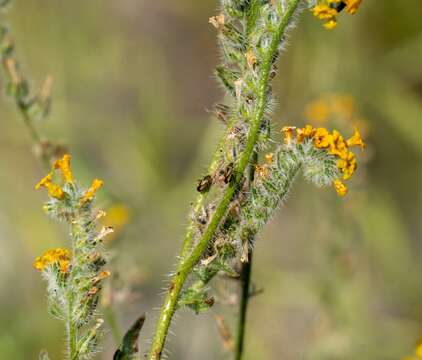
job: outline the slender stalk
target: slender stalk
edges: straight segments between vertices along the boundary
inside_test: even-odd
[[[251,252],[249,255],[249,261],[243,264],[242,265],[241,275],[240,279],[241,283],[241,297],[240,302],[237,335],[235,353],[235,360],[241,360],[243,355],[244,344],[246,325],[246,321],[247,311],[250,295],[250,285],[252,266],[253,253]]]
[[[179,256],[182,259],[189,255],[189,254],[194,236],[194,227],[192,221],[189,226],[185,237],[183,242],[182,249]],[[215,151],[210,165],[209,165],[207,173],[209,174],[214,172],[218,165],[219,160],[221,155],[219,150],[227,137],[223,136],[220,140],[217,147]],[[199,194],[196,199],[195,204],[193,208],[193,212],[197,213],[201,207],[204,201],[205,197],[203,194]],[[229,121],[228,126],[226,130],[226,135],[230,130],[235,120],[235,117],[232,117]]]
[[[31,138],[34,145],[40,149],[42,149],[42,140],[41,136],[36,128],[33,123],[33,122],[26,111],[23,107],[19,105],[20,112],[22,115],[24,123]],[[52,160],[50,156],[45,152],[41,150],[41,158],[43,165],[46,170],[49,170]]]
[[[244,342],[246,327],[246,321],[247,311],[250,295],[250,285],[252,268],[253,254],[253,249],[251,249],[249,253],[249,257],[247,262],[242,264],[240,276],[241,290],[241,296],[239,308],[239,313],[235,352],[235,360],[241,360],[243,354]],[[255,174],[255,167],[258,160],[258,155],[256,151],[253,155],[253,160],[252,160],[249,172],[249,183],[253,182]]]
[[[186,280],[195,265],[200,259],[221,222],[224,216],[234,194],[242,180],[245,169],[250,162],[251,157],[254,151],[263,117],[265,113],[267,94],[270,78],[271,65],[274,57],[278,51],[278,47],[289,23],[299,5],[301,0],[290,1],[280,24],[276,30],[268,51],[262,65],[263,69],[262,76],[259,82],[257,100],[258,100],[256,109],[250,123],[250,128],[246,143],[245,149],[242,154],[236,170],[236,176],[234,181],[226,190],[210,221],[208,226],[196,246],[188,257],[181,257],[167,294],[163,303],[157,325],[156,331],[148,357],[149,360],[156,360],[161,359],[162,352],[172,318],[177,306],[177,302],[181,291]],[[186,238],[193,236],[189,230]]]

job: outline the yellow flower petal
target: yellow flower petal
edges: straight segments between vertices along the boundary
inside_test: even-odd
[[[91,186],[84,194],[81,200],[81,202],[82,204],[92,201],[98,189],[100,189],[103,185],[103,181],[98,179],[94,179]]]
[[[328,148],[332,142],[332,135],[330,134],[329,133],[327,129],[323,128],[317,128],[314,137],[314,143],[317,148]]]
[[[42,255],[36,258],[33,264],[34,268],[42,272],[45,268],[54,264],[58,264],[60,272],[67,273],[69,268],[70,260],[70,254],[69,250],[62,248],[58,248],[56,249],[52,249],[47,251]]]
[[[344,0],[347,6],[346,7],[346,11],[351,14],[355,14],[356,13],[358,9],[361,4],[362,0]]]
[[[62,173],[65,182],[69,183],[73,183],[73,178],[70,163],[71,157],[69,154],[65,154],[62,159],[56,160],[54,164],[54,169],[60,169]]]
[[[49,184],[47,187],[49,196],[53,197],[60,200],[63,199],[64,195],[64,193],[61,187],[57,185],[53,184]]]
[[[53,197],[57,199],[63,199],[64,195],[64,193],[61,187],[57,185],[52,183],[52,177],[53,175],[54,174],[50,173],[44,177],[35,187],[35,189],[39,189],[41,187],[45,187],[48,191],[49,196]]]
[[[35,189],[37,190],[41,187],[45,187],[49,186],[47,185],[52,183],[52,178],[53,174],[51,173],[48,174],[36,184]]]
[[[355,131],[352,137],[347,140],[347,143],[349,147],[356,146],[360,146],[362,150],[364,149],[366,145],[365,144],[357,127],[355,127]]]
[[[416,347],[415,352],[416,355],[422,358],[422,339],[420,340],[419,341]]]
[[[342,197],[346,195],[348,190],[346,186],[339,180],[335,180],[334,182],[334,186],[336,191],[338,195]]]
[[[325,23],[324,24],[323,26],[327,29],[329,30],[333,30],[337,26],[337,22],[335,18],[332,18],[332,19]]]
[[[325,20],[330,19],[336,16],[337,15],[337,11],[329,6],[325,4],[321,4],[314,7],[312,10],[313,15],[318,18],[321,19]]]

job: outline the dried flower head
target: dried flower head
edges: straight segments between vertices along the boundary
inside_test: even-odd
[[[224,14],[220,14],[209,18],[209,23],[213,25],[216,29],[221,30],[224,28],[225,24],[225,16]]]

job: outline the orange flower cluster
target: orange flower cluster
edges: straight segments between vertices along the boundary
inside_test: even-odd
[[[58,169],[61,170],[64,181],[68,183],[73,183],[73,178],[71,170],[70,163],[71,158],[69,154],[65,154],[62,159],[56,160],[53,165],[53,170],[42,179],[35,187],[35,189],[39,189],[41,187],[45,187],[48,191],[49,196],[53,197],[60,200],[63,199],[65,194],[62,188],[58,185],[53,183],[53,179],[54,171]]]
[[[363,149],[365,146],[359,131],[356,127],[355,132],[351,138],[345,140],[341,134],[336,129],[331,133],[325,128],[314,128],[310,125],[306,125],[304,128],[286,127],[282,128],[285,138],[285,142],[288,144],[295,140],[298,144],[302,143],[305,139],[312,139],[314,146],[319,149],[324,149],[330,154],[338,157],[337,166],[342,175],[342,180],[348,180],[354,173],[357,167],[357,162],[354,153],[349,150],[350,147],[359,146]],[[334,186],[337,192],[340,196],[344,196],[347,192],[347,188],[340,179],[339,179],[334,182]]]
[[[54,162],[52,171],[43,178],[35,187],[35,189],[39,189],[41,187],[45,187],[48,191],[49,196],[61,200],[65,197],[65,193],[62,187],[58,185],[53,183],[53,176],[55,170],[60,170],[63,178],[64,182],[68,184],[73,184],[73,176],[70,163],[72,157],[68,154],[65,154],[62,159],[59,159]],[[94,179],[91,186],[83,195],[80,201],[82,205],[90,201],[94,198],[95,194],[103,185],[103,181],[98,179]]]
[[[318,18],[325,21],[324,27],[330,30],[335,28],[337,25],[337,16],[340,12],[344,10],[350,14],[355,14],[357,11],[362,1],[363,0],[323,0],[318,3],[312,10],[313,15]]]
[[[62,248],[57,248],[53,249],[47,251],[42,255],[36,258],[33,264],[36,270],[43,271],[47,267],[57,263],[61,273],[67,273],[69,268],[70,258],[69,250]]]

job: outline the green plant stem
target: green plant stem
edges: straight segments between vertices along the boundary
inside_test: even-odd
[[[252,265],[253,254],[252,251],[249,255],[249,261],[243,264],[240,276],[241,286],[241,296],[239,310],[239,315],[237,332],[235,352],[235,360],[241,360],[243,355],[244,343],[246,327],[246,323],[247,311],[250,295],[250,281],[251,277]]]
[[[260,128],[267,104],[267,92],[270,79],[270,74],[273,58],[277,54],[279,45],[287,27],[301,0],[290,0],[288,6],[279,26],[276,30],[269,49],[262,66],[262,76],[259,82],[257,101],[257,106],[250,123],[250,128],[245,148],[242,154],[238,165],[236,169],[236,176],[234,181],[226,190],[210,221],[208,226],[197,244],[189,256],[180,258],[175,275],[173,277],[167,294],[162,305],[155,333],[150,351],[148,355],[148,360],[156,360],[161,359],[162,352],[172,318],[177,306],[177,302],[181,291],[186,280],[195,265],[200,259],[204,251],[207,247],[225,214],[234,194],[243,178],[245,170],[250,161],[251,155],[253,154],[258,137]],[[192,236],[190,231],[187,236]]]
[[[235,117],[233,117],[229,120],[227,129],[225,135],[221,138],[215,151],[212,158],[211,164],[209,165],[207,173],[209,174],[213,173],[216,169],[218,165],[219,161],[221,157],[220,149],[223,145],[227,134],[229,133],[231,128],[235,121]],[[189,226],[185,237],[183,242],[182,249],[179,255],[181,259],[189,255],[189,252],[191,249],[192,242],[194,238],[195,229],[192,221]],[[199,194],[196,199],[195,204],[193,208],[193,212],[196,213],[199,211],[205,199],[205,194]]]
[[[242,264],[240,275],[241,291],[241,295],[239,309],[239,313],[236,342],[235,353],[235,360],[241,360],[243,354],[244,342],[246,327],[246,322],[247,310],[249,302],[250,294],[250,284],[252,267],[253,255],[253,249],[251,249],[249,254],[248,261]],[[252,184],[255,174],[255,167],[258,161],[258,156],[257,152],[254,152],[253,157],[249,171],[249,183]]]

